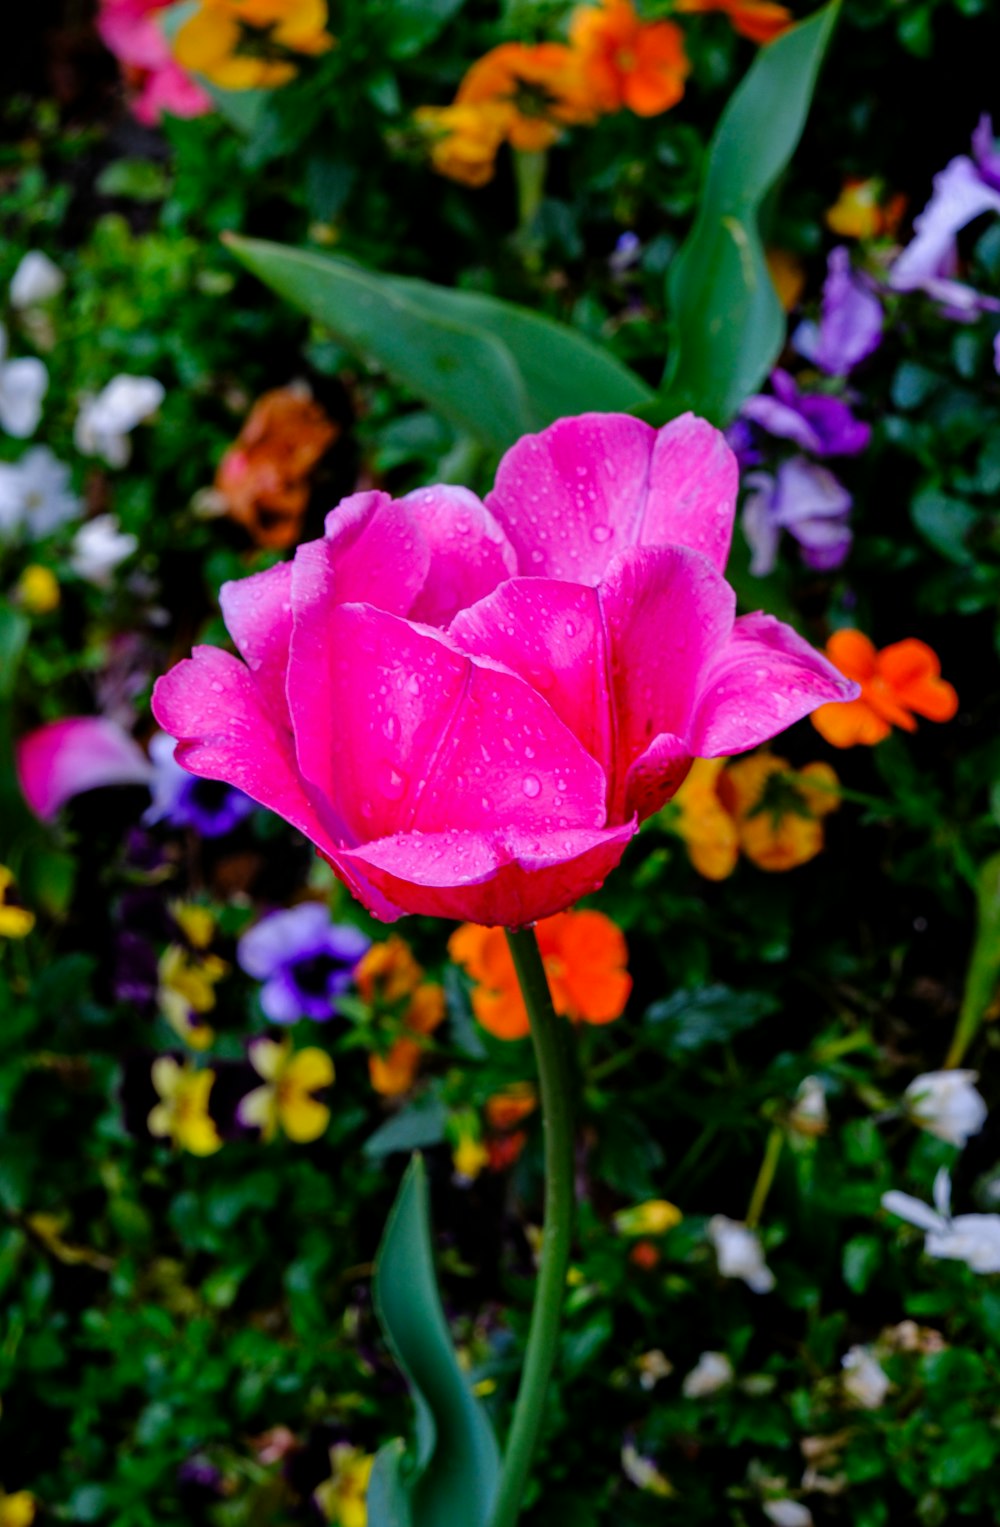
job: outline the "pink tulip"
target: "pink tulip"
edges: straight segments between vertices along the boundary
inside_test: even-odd
[[[516,927],[564,909],[602,883],[640,823],[675,793],[695,757],[739,753],[771,737],[823,703],[855,697],[855,687],[786,625],[761,614],[735,619],[735,596],[723,577],[735,509],[738,469],[721,433],[688,415],[658,431],[628,416],[587,414],[523,439],[505,455],[486,505],[462,488],[438,486],[395,501],[380,492],[355,495],[328,516],[325,539],[300,546],[293,561],[223,588],[222,611],[242,659],[204,646],[158,681],[152,708],[162,727],[178,740],[177,759],[194,774],[228,781],[302,830],[374,915],[388,921],[413,912]]]
[[[148,784],[152,773],[151,764],[140,746],[116,723],[103,717],[73,717],[46,724],[24,737],[17,745],[17,769],[22,793],[30,809],[43,820],[51,820],[71,797],[89,790],[111,785]]]
[[[96,27],[104,44],[119,61],[137,90],[131,101],[133,114],[145,125],[156,125],[164,112],[183,118],[195,117],[211,110],[211,98],[174,60],[168,43],[155,18],[156,13],[169,5],[172,0],[101,0]]]

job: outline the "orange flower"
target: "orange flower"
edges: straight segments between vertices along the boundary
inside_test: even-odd
[[[486,101],[480,104],[458,104],[443,107],[423,106],[414,113],[415,120],[429,136],[431,162],[437,172],[466,185],[478,187],[488,183],[494,176],[496,154],[506,135],[513,109],[502,103]]]
[[[825,219],[828,227],[839,236],[863,239],[894,234],[906,207],[906,197],[899,192],[883,202],[885,187],[879,178],[846,178],[836,203],[828,209]]]
[[[630,0],[598,0],[598,4],[579,7],[573,14],[570,25],[570,41],[580,57],[584,77],[596,107],[603,112],[614,112],[626,107],[641,116],[654,116],[667,110],[681,100],[690,65],[685,53],[682,32],[672,21],[642,22]]]
[[[824,840],[822,818],[838,807],[837,777],[831,766],[817,761],[792,774],[788,761],[764,750],[727,765],[723,759],[698,760],[672,803],[676,812],[673,829],[684,839],[693,867],[708,880],[723,880],[734,871],[740,852],[765,871],[784,871],[808,862],[822,850]]]
[[[455,106],[492,104],[508,108],[504,133],[514,149],[529,152],[545,149],[555,142],[563,126],[592,121],[596,112],[583,77],[577,52],[557,42],[530,45],[509,42],[491,50],[468,69],[456,95]]]
[[[846,675],[860,684],[862,692],[857,700],[822,706],[811,715],[814,726],[831,745],[844,748],[858,744],[875,745],[886,738],[894,725],[911,732],[916,730],[915,714],[941,723],[954,717],[959,704],[955,689],[940,677],[940,662],[930,646],[911,637],[877,651],[867,637],[857,630],[835,631],[826,646],[827,657]]]
[[[371,945],[356,968],[355,981],[363,999],[374,1008],[391,1011],[406,1003],[398,1018],[404,1032],[394,1042],[385,1055],[369,1055],[369,1073],[372,1087],[383,1096],[397,1096],[409,1090],[415,1080],[424,1048],[423,1040],[439,1026],[445,1015],[444,993],[440,986],[423,980],[424,972],[403,939],[394,935],[383,942]]]
[[[622,931],[600,911],[567,911],[537,923],[536,933],[556,1012],[573,1020],[602,1025],[620,1017],[633,984],[626,970],[627,949]],[[526,1036],[531,1027],[504,932],[502,928],[486,928],[467,923],[460,926],[448,941],[451,958],[464,968],[476,984],[472,993],[472,1008],[480,1024],[499,1039],[514,1039]]]
[[[487,1121],[492,1129],[499,1131],[505,1131],[516,1127],[537,1108],[537,1093],[531,1082],[521,1082],[513,1084],[501,1092],[493,1095],[486,1101],[485,1110]]]
[[[174,57],[183,68],[198,73],[224,89],[236,90],[276,88],[287,83],[297,72],[296,66],[285,55],[290,52],[317,56],[331,47],[334,40],[326,31],[327,11],[326,0],[204,0],[181,25],[173,44]]]
[[[793,23],[794,19],[787,7],[772,0],[676,0],[675,11],[682,13],[699,13],[718,11],[725,13],[736,32],[759,44],[767,44],[787,30]]]
[[[268,391],[256,401],[234,445],[225,452],[217,472],[215,487],[226,503],[228,514],[246,528],[257,544],[270,549],[285,549],[297,540],[309,498],[309,475],[338,433],[338,429],[304,386],[292,386]]]

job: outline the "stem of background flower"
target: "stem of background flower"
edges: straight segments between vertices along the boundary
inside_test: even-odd
[[[547,151],[515,151],[513,155],[518,201],[518,240],[526,266],[530,269],[537,269],[540,265],[540,252],[537,239],[533,233],[533,227],[542,203],[548,158]]]
[[[538,1074],[544,1136],[545,1202],[541,1255],[522,1376],[506,1446],[501,1480],[491,1527],[515,1527],[543,1417],[548,1384],[555,1363],[569,1257],[574,1209],[572,1116],[569,1079],[561,1025],[554,1012],[544,968],[533,929],[506,933],[529,1018]]]
[[[771,1188],[784,1144],[784,1130],[779,1126],[773,1126],[769,1134],[763,1160],[754,1186],[745,1220],[746,1227],[753,1230],[758,1224]]]

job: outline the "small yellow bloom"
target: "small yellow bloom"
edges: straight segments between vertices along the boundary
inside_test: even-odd
[[[794,773],[788,761],[764,750],[727,765],[723,759],[698,760],[672,803],[675,814],[664,819],[685,841],[692,864],[707,879],[722,880],[734,870],[740,850],[761,869],[780,873],[806,863],[822,850],[824,839],[822,818],[839,807],[837,775],[828,764],[816,762]]]
[[[512,109],[504,103],[488,101],[439,107],[426,106],[417,109],[413,118],[429,138],[431,163],[438,173],[466,185],[479,188],[493,178],[497,153],[506,136]]]
[[[672,801],[667,819],[685,842],[691,862],[700,875],[715,882],[728,877],[735,869],[739,853],[739,836],[735,822],[723,805],[717,792],[718,784],[726,759],[696,759],[689,774]]]
[[[210,1047],[215,1033],[208,1024],[200,1021],[202,1015],[213,1010],[216,1004],[215,988],[229,971],[229,965],[219,957],[206,952],[215,932],[215,919],[210,909],[196,904],[174,903],[170,911],[193,949],[176,944],[168,946],[159,960],[158,1004],[163,1015],[180,1038],[193,1049],[200,1051]]]
[[[867,239],[894,234],[905,210],[906,197],[898,193],[886,199],[884,183],[878,178],[847,178],[837,200],[828,210],[825,219],[830,230],[841,237]]]
[[[367,1521],[366,1495],[374,1457],[346,1443],[339,1443],[330,1449],[331,1476],[316,1488],[313,1498],[327,1522],[333,1527],[366,1527]]]
[[[8,1495],[0,1489],[0,1527],[30,1527],[36,1516],[37,1506],[34,1496],[29,1491],[19,1491]]]
[[[56,610],[60,604],[61,594],[59,582],[51,570],[40,564],[30,564],[22,572],[14,591],[17,602],[28,615],[43,616]]]
[[[226,90],[272,89],[288,83],[297,73],[297,66],[284,55],[289,52],[310,55],[320,54],[333,45],[333,39],[325,29],[327,14],[326,0],[201,0],[201,5],[180,28],[174,41],[174,56],[183,68],[193,71]]]
[[[161,1056],[154,1060],[151,1073],[153,1085],[160,1099],[148,1116],[147,1124],[151,1134],[160,1138],[169,1138],[177,1147],[199,1156],[207,1156],[221,1149],[222,1141],[208,1111],[208,1100],[216,1075],[211,1069],[194,1070],[188,1062],[180,1063],[171,1056]]]
[[[650,1200],[614,1214],[613,1224],[617,1234],[644,1237],[664,1234],[678,1224],[682,1218],[681,1210],[667,1200]]]
[[[0,938],[20,939],[30,933],[35,923],[35,914],[19,905],[15,898],[13,886],[13,876],[9,869],[0,864]]]
[[[249,1060],[266,1084],[246,1094],[239,1106],[239,1118],[242,1123],[260,1128],[264,1141],[273,1139],[280,1128],[288,1138],[297,1143],[307,1143],[318,1139],[326,1130],[330,1117],[330,1109],[315,1098],[314,1093],[332,1084],[335,1078],[335,1068],[329,1055],[317,1047],[307,1047],[293,1053],[289,1035],[278,1041],[265,1037],[253,1040],[249,1047]]]

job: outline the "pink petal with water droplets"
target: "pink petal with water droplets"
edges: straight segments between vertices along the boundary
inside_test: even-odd
[[[100,717],[78,717],[49,723],[28,734],[17,744],[16,759],[20,787],[30,809],[43,820],[52,820],[69,799],[86,791],[107,786],[148,783],[153,768],[141,747],[114,721]]]
[[[377,490],[349,496],[325,518],[325,538],[299,547],[294,560],[293,601],[296,607],[310,599],[334,599],[338,602],[362,602],[405,615],[425,583],[430,566],[430,550],[405,503]]]
[[[824,703],[856,699],[861,690],[793,630],[771,616],[759,613],[738,618],[729,641],[719,649],[703,676],[700,700],[689,736],[698,757],[717,757],[743,752],[773,737]]]
[[[226,625],[238,649],[256,679],[264,707],[275,721],[290,725],[285,694],[285,681],[292,627],[291,597],[292,591],[292,564],[286,561],[263,572],[225,583],[220,592],[220,604]]]
[[[627,815],[633,815],[641,822],[659,810],[676,794],[690,770],[693,762],[690,747],[686,740],[669,733],[661,733],[628,769],[626,774],[624,810]]]
[[[471,491],[458,486],[437,485],[415,491],[402,499],[430,550],[430,565],[427,580],[408,613],[413,620],[436,626],[446,626],[458,611],[485,596],[517,571],[517,559],[511,544],[491,513]]]
[[[637,544],[645,546],[678,545],[703,553],[720,573],[725,571],[731,542],[739,484],[739,470],[736,458],[721,432],[688,412],[658,431],[649,473],[649,489]]]

